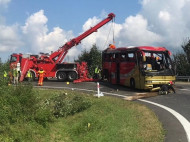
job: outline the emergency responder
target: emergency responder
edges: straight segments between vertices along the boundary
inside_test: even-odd
[[[13,71],[13,84],[16,84],[17,86],[18,82],[19,73],[17,69],[17,68],[14,68]]]
[[[43,70],[42,66],[38,72],[39,80],[38,81],[38,85],[41,86],[43,85],[43,81],[45,73],[47,73]]]
[[[30,70],[28,70],[27,75],[26,74],[27,79],[29,82],[32,81],[32,74]]]
[[[116,48],[114,44],[109,44],[109,48],[114,49]]]
[[[100,70],[98,66],[97,65],[94,72],[95,74],[95,79],[99,79],[99,75],[101,70]]]

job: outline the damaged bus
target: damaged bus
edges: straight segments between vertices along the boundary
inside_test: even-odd
[[[123,47],[114,49],[108,48],[102,52],[102,76],[107,79],[110,83],[114,84],[118,84],[126,86],[133,88],[154,91],[159,90],[161,86],[175,81],[175,73],[174,66],[170,57],[171,56],[171,52],[166,49],[167,48],[162,47],[140,46],[138,47]]]

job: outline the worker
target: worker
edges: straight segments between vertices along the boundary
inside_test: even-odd
[[[26,77],[29,82],[32,81],[32,74],[30,70],[28,70]]]
[[[7,75],[8,75],[6,71],[4,71],[4,76],[3,74],[4,80],[7,80]]]
[[[95,79],[99,79],[99,75],[101,70],[100,70],[98,66],[96,66],[95,70],[94,74],[95,72]]]
[[[109,44],[109,48],[114,49],[116,48],[114,44]]]
[[[14,68],[13,71],[13,84],[17,84],[16,85],[18,84],[18,80],[19,74],[17,68]]]
[[[44,76],[46,72],[44,71],[42,67],[41,67],[39,71],[38,70],[39,81],[38,79],[38,84],[39,86],[43,86],[43,82]]]

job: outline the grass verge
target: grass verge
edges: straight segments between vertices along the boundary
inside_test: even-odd
[[[138,104],[134,102],[130,102],[112,97],[105,97],[97,98],[90,94],[85,94],[73,91],[63,90],[35,89],[34,90],[30,84],[24,86],[20,84],[17,86],[7,86],[2,84],[0,88],[0,141],[13,142],[20,142],[24,141],[35,142],[39,141],[42,142],[60,142],[64,141],[69,142],[102,142],[109,141],[116,142],[120,141],[133,142],[162,142],[164,138],[164,131],[161,124],[153,112],[143,105]]]
[[[110,97],[106,97],[96,98],[91,95],[84,95],[84,94],[72,91],[66,91],[68,96],[76,95],[80,95],[91,101],[91,107],[81,112],[74,115],[70,115],[66,117],[56,119],[56,121],[50,124],[49,127],[50,134],[46,135],[43,139],[43,141],[52,141],[85,142],[103,142],[107,141],[118,142],[118,141],[123,142],[162,142],[164,138],[164,131],[161,124],[158,120],[156,116],[153,112],[143,105],[138,104],[134,102],[130,102],[116,98]],[[45,90],[40,90],[40,96],[42,100],[48,97],[52,97],[52,91],[54,95],[61,93],[59,92],[65,93],[65,91]]]

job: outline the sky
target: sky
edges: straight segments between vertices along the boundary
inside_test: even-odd
[[[109,44],[114,42],[116,47],[139,46],[160,46],[165,47],[174,53],[179,51],[185,40],[190,37],[190,0],[112,0],[36,0],[0,0],[0,57],[2,61],[7,61],[12,53],[35,54],[39,54],[39,52],[50,53],[51,51],[55,51],[69,40],[78,36],[105,18],[107,18],[108,13],[113,13],[116,15],[114,23],[110,22],[103,26],[96,32],[83,39],[79,45],[70,49],[64,61],[73,61],[85,50],[89,51],[93,44],[96,44],[99,49],[102,50],[106,49]]]

